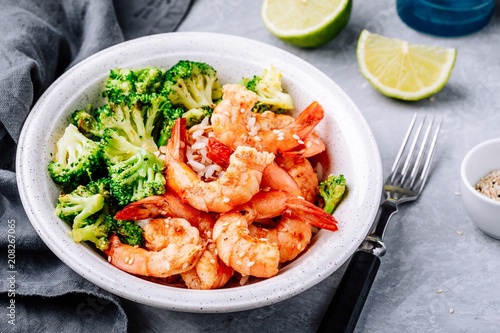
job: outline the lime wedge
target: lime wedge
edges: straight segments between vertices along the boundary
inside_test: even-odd
[[[385,95],[394,98],[411,101],[421,100],[434,94],[441,90],[447,82],[452,72],[455,62],[457,53],[456,49],[433,46],[411,44],[406,41],[373,34],[364,29],[359,38],[357,46],[357,61],[362,74],[375,88]]]
[[[308,48],[318,47],[325,44],[336,36],[345,26],[348,23],[352,6],[352,0],[264,0],[262,5],[261,16],[264,24],[271,33],[284,41],[296,46]]]

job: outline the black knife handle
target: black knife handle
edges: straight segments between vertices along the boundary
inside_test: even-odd
[[[350,262],[336,291],[319,327],[317,331],[319,333],[333,332],[334,333],[342,333],[353,332],[355,328],[360,315],[380,265],[380,258],[373,254],[362,251],[357,251],[352,257]]]

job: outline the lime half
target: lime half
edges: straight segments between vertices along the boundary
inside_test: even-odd
[[[456,59],[457,53],[456,49],[434,46],[410,44],[406,41],[373,34],[364,29],[359,38],[357,46],[357,61],[362,74],[375,88],[385,95],[394,98],[411,101],[421,100],[438,92],[445,86],[452,72]]]
[[[272,34],[286,42],[299,47],[311,48],[323,45],[338,35],[349,21],[352,4],[352,0],[263,0],[261,15],[264,24]]]

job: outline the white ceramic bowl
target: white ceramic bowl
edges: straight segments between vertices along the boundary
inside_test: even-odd
[[[150,305],[179,311],[200,312],[231,312],[265,306],[288,298],[313,286],[334,272],[351,256],[371,227],[379,202],[382,183],[382,173],[379,151],[370,129],[361,113],[346,94],[331,80],[316,68],[297,57],[277,48],[252,40],[226,35],[207,33],[171,33],[151,36],[123,43],[96,54],[76,65],[59,78],[38,101],[26,121],[19,143],[17,158],[17,175],[21,198],[31,223],[49,248],[65,263],[83,277],[103,288],[125,298]],[[69,115],[76,109],[85,107],[88,103],[97,104],[103,102],[99,95],[110,69],[115,67],[136,68],[150,65],[167,68],[182,59],[208,62],[217,70],[221,83],[239,82],[241,78],[261,73],[262,69],[273,65],[284,73],[283,84],[294,99],[297,110],[301,110],[315,99],[324,106],[327,115],[316,129],[327,143],[329,163],[326,167],[325,173],[343,173],[347,179],[349,194],[336,212],[340,230],[336,232],[320,231],[305,254],[281,270],[276,277],[245,286],[207,291],[190,290],[157,284],[126,273],[110,265],[104,257],[86,245],[74,243],[68,235],[68,226],[55,216],[54,210],[59,190],[50,178],[46,167],[55,148],[55,143],[69,122]]]
[[[500,201],[493,200],[474,189],[474,187],[480,179],[492,171],[500,168],[500,137],[478,144],[469,151],[464,158],[461,165],[461,195],[464,207],[469,216],[476,226],[486,234],[495,238],[500,239]]]

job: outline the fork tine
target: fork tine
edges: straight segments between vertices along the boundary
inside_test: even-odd
[[[389,181],[392,185],[406,188],[413,191],[420,192],[423,187],[427,177],[441,126],[442,120],[436,125],[435,119],[433,117],[428,120],[425,114],[420,121],[417,112],[411,122],[396,158],[390,174]]]
[[[429,147],[427,157],[421,173],[420,180],[421,184],[420,189],[421,190],[425,184],[430,168],[430,167],[435,150],[436,145],[440,130],[442,122],[442,118],[436,128],[434,132],[434,136],[433,137]]]
[[[400,164],[402,160],[402,156],[403,152],[405,149],[409,139],[418,114],[416,112],[406,133],[397,155],[391,170],[390,182],[393,182],[396,174],[396,170],[398,169]]]
[[[414,155],[416,151],[415,149],[417,146],[422,128],[426,118],[424,115],[424,118],[420,123],[413,138],[413,140],[410,149],[408,153],[403,167],[401,171],[402,176],[400,181],[402,185],[403,184],[405,183],[411,163],[414,163],[415,155]]]
[[[429,134],[433,125],[434,119],[431,119],[430,123],[427,127],[427,129],[425,132],[424,137],[422,140],[419,151],[412,170],[410,176],[410,188],[413,189],[413,187],[417,178],[417,172],[419,171],[422,160],[423,155],[426,147],[427,141],[429,137]],[[425,118],[422,122],[422,126],[425,120]]]

